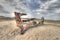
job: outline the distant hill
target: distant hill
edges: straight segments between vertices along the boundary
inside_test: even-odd
[[[11,20],[16,18],[14,17],[10,17],[0,16],[0,20],[3,20],[1,19],[6,20]],[[34,18],[22,18],[22,20],[40,20],[42,19]],[[60,22],[60,20],[51,20],[45,19],[45,21],[52,22],[54,21],[55,23],[55,21]]]
[[[0,16],[0,20],[3,19],[14,19],[14,17],[8,17]]]

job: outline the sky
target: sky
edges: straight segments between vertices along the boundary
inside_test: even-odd
[[[10,17],[14,17],[14,13],[15,11],[18,12],[23,13],[27,13],[27,15],[25,16],[21,16],[24,18],[39,18],[39,20],[42,16],[46,19],[53,20],[60,20],[60,0],[0,0],[0,16]]]

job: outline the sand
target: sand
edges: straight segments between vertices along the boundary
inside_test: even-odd
[[[0,21],[0,40],[60,40],[60,23],[51,22],[53,23],[49,22],[51,23],[47,22],[45,22],[44,25],[40,25],[33,28],[31,28],[25,32],[26,33],[22,35],[20,34],[20,30],[17,26],[16,28],[16,24],[15,20],[8,20],[10,21],[6,20],[8,21]]]

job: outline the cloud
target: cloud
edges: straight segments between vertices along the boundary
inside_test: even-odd
[[[4,10],[4,8],[1,4],[0,7],[0,13],[10,13],[8,11]]]
[[[60,17],[60,4],[59,6],[60,2],[59,0],[51,0],[49,1],[48,1],[41,5],[39,9],[32,11],[40,15],[40,17],[43,16],[47,19],[54,20],[60,20],[59,15]],[[52,18],[51,19],[51,17],[52,17]]]
[[[7,16],[7,17],[13,17],[14,16],[14,13],[13,13],[14,11],[23,12],[23,13],[27,13],[28,15],[26,17],[35,17],[35,18],[41,18],[41,16],[44,16],[45,17],[45,19],[51,19],[51,20],[60,20],[59,16],[60,17],[60,0],[0,0],[0,15]],[[24,17],[25,17],[25,16]],[[52,18],[51,18],[52,17]]]

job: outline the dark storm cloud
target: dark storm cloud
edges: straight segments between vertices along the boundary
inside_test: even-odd
[[[11,3],[11,6],[16,6],[17,4],[15,1],[12,5]]]
[[[54,19],[57,19],[60,18],[60,13],[58,9],[60,9],[60,0],[0,0],[0,3],[1,5],[0,5],[0,14],[7,16],[8,17],[8,16],[10,17],[13,16],[13,13],[14,11],[25,12],[31,16],[27,16],[29,18],[29,17],[36,17],[39,18],[44,15],[45,18],[54,20]],[[50,4],[48,4],[48,1]],[[8,10],[8,8],[10,9]],[[35,12],[37,10],[37,12]],[[35,11],[33,12],[33,11]],[[7,13],[5,14],[5,13]],[[39,14],[40,13],[40,15]],[[51,1],[51,2],[50,1]],[[45,4],[46,3],[46,4]],[[58,10],[58,11],[57,11]],[[3,14],[2,13],[3,13]],[[59,13],[59,14],[58,14]],[[53,18],[52,18],[53,17]]]
[[[25,1],[27,0],[19,0],[20,2]]]
[[[0,10],[0,13],[4,13],[9,14],[9,12],[4,10]]]
[[[15,1],[13,0],[5,0],[6,2],[10,2],[11,3]]]
[[[44,3],[49,0],[39,0]]]
[[[19,12],[24,12],[26,11],[20,8],[15,7],[15,9],[21,11]]]
[[[50,7],[46,10],[50,13],[54,13],[54,11],[60,9],[60,2],[57,2],[53,3],[47,7]]]
[[[40,4],[33,2],[34,3],[29,3],[29,6],[31,10],[34,10],[40,8]]]
[[[39,8],[40,8],[40,3],[37,3],[37,0],[30,0],[30,2],[26,2],[26,1],[22,3],[25,5],[29,8],[31,9],[29,10],[35,10]],[[38,0],[38,1],[39,1],[40,0]]]
[[[16,6],[17,5],[16,1],[12,0],[5,0],[5,2],[9,4],[11,6]]]
[[[20,0],[20,2],[21,2],[29,8],[31,9],[29,10],[35,10],[40,8],[41,3],[44,3],[51,0],[29,0],[31,1],[24,0]]]
[[[48,7],[50,8],[48,9],[59,9],[60,7],[60,3],[54,3]]]
[[[3,10],[3,13],[9,14],[10,12]]]
[[[4,8],[1,4],[0,7],[0,13],[10,13],[8,11],[4,10]]]
[[[0,10],[3,10],[4,8],[1,4],[0,6]]]

